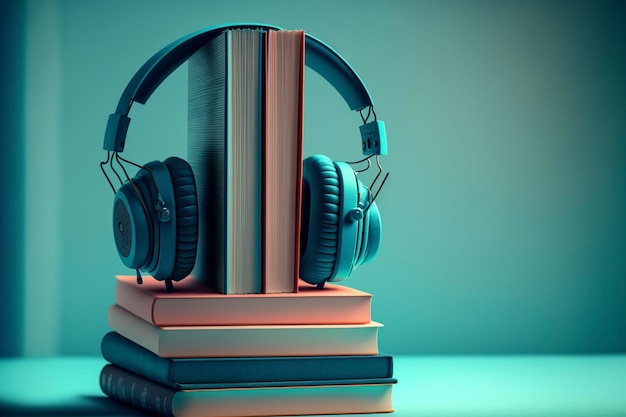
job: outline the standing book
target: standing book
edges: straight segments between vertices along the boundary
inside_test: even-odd
[[[192,273],[193,277],[225,294],[260,293],[262,285],[262,141],[263,31],[250,29],[225,30],[191,56],[188,65],[188,158],[195,175],[198,193],[199,217],[198,256]]]
[[[237,326],[183,326],[161,327],[152,325],[117,305],[112,305],[109,310],[108,319],[109,327],[113,330],[159,356],[175,358],[282,356],[378,355],[378,329],[383,326],[375,321],[365,324],[335,325],[259,325]]]
[[[305,37],[303,31],[292,30],[267,32],[265,45],[264,106],[264,144],[263,155],[264,185],[263,276],[263,293],[295,292],[298,290],[298,275],[299,265],[302,163],[305,50]]]
[[[375,413],[392,412],[392,387],[397,381],[393,379],[367,380],[352,384],[334,384],[315,382],[308,385],[274,386],[254,386],[235,388],[216,388],[184,390],[166,386],[145,378],[113,365],[105,365],[100,374],[100,388],[107,396],[155,415],[179,417],[239,417],[293,415]]]

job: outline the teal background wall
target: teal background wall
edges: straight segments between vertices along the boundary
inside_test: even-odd
[[[22,277],[24,240],[21,226],[24,222],[23,207],[24,193],[23,171],[24,159],[23,104],[24,64],[23,54],[24,46],[22,32],[24,21],[24,7],[20,4],[0,1],[0,195],[3,209],[0,218],[0,309],[0,356],[19,355],[22,350],[23,317],[19,312],[23,309]]]
[[[13,214],[23,237],[14,249],[3,232],[3,254],[24,260],[15,273],[20,287],[1,295],[3,301],[19,298],[11,314],[24,324],[18,330],[4,327],[2,332],[18,340],[24,355],[98,354],[100,338],[107,332],[106,312],[113,299],[115,274],[128,273],[116,256],[110,229],[112,194],[97,165],[105,157],[101,144],[106,120],[128,80],[146,59],[168,42],[198,28],[233,21],[257,21],[305,30],[330,44],[352,64],[371,90],[379,117],[387,123],[390,153],[382,162],[392,173],[378,200],[385,226],[383,247],[373,263],[357,270],[346,283],[374,294],[373,318],[385,324],[380,336],[381,350],[393,353],[578,353],[626,351],[626,83],[626,2],[488,1],[208,1],[28,1],[22,2],[25,23],[17,44],[24,45],[23,78],[16,79],[24,105],[13,114],[22,121],[24,165],[10,164],[16,177],[23,173],[23,202]],[[156,92],[146,106],[134,106],[125,157],[140,162],[186,155],[186,71],[176,71]],[[335,159],[353,160],[359,158],[359,115],[351,113],[336,92],[311,71],[306,72],[305,154],[324,153]],[[2,163],[12,159],[3,152]]]

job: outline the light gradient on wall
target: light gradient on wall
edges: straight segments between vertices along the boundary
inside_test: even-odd
[[[30,271],[25,281],[38,283],[27,294],[27,311],[40,311],[36,300],[43,300],[52,329],[30,318],[26,334],[42,334],[49,344],[44,351],[65,354],[98,353],[100,339],[106,331],[106,310],[113,301],[114,274],[127,273],[115,253],[110,227],[112,194],[98,168],[105,123],[127,81],[145,60],[167,43],[197,28],[233,21],[261,21],[289,28],[301,28],[332,45],[353,65],[374,96],[378,116],[388,124],[389,156],[382,161],[392,173],[378,200],[384,224],[383,247],[374,262],[358,269],[346,284],[374,293],[374,319],[383,323],[380,349],[393,353],[617,352],[626,350],[626,117],[626,8],[623,2],[403,1],[251,1],[213,2],[127,1],[89,2],[70,0],[45,2],[53,10],[46,25],[38,24],[43,2],[28,1],[26,39],[34,40],[26,54],[48,47],[39,66],[27,71],[26,89],[41,84],[40,100],[30,100],[25,109],[27,121],[41,114],[53,128],[26,138],[29,176],[42,178],[27,188],[28,195],[51,196],[55,202],[44,226],[54,239],[44,259],[37,255],[45,249],[36,230],[29,229],[25,251]],[[125,156],[142,163],[172,155],[186,156],[186,78],[184,70],[175,72],[154,94],[147,105],[134,107]],[[315,74],[307,70],[305,89],[305,154],[324,153],[336,159],[359,159],[358,115],[350,113],[338,94]],[[40,203],[27,202],[26,224],[37,224],[42,208]],[[49,149],[54,161],[42,160],[47,168],[36,168],[43,149]],[[25,352],[37,352],[36,338],[29,341]],[[58,279],[42,282],[47,273]]]

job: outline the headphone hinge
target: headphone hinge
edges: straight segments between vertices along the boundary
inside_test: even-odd
[[[363,155],[387,155],[387,142],[385,126],[383,121],[374,120],[361,126],[360,127]]]

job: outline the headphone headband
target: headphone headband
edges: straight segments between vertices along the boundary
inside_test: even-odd
[[[119,100],[115,113],[110,115],[107,124],[103,148],[108,151],[123,152],[127,132],[130,121],[128,114],[133,102],[145,103],[160,84],[175,70],[186,61],[211,38],[228,29],[248,29],[281,30],[280,27],[265,24],[245,23],[214,26],[191,33],[171,43],[152,56],[135,74],[126,87]],[[351,109],[358,111],[373,105],[373,101],[365,85],[357,74],[347,62],[333,49],[321,41],[305,33],[305,64],[324,78],[340,93]]]

